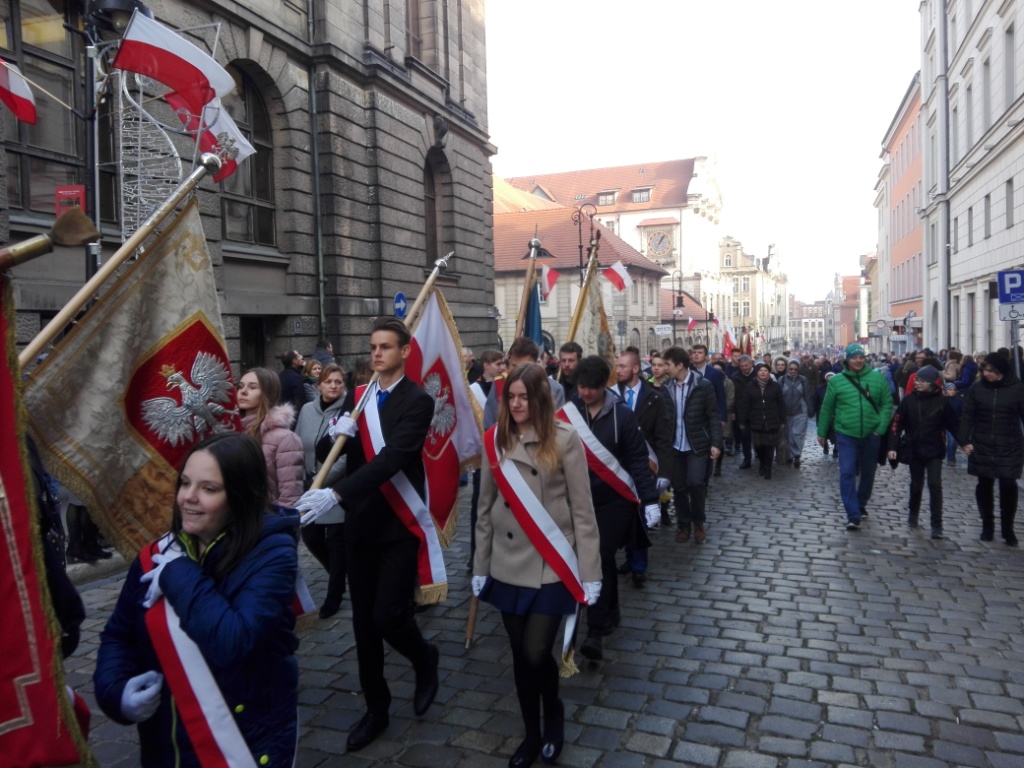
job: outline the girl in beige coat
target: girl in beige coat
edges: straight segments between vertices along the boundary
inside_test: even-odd
[[[564,707],[558,696],[558,665],[551,651],[563,616],[574,614],[580,597],[589,604],[596,602],[600,589],[601,570],[598,531],[591,498],[586,456],[577,433],[567,424],[555,421],[547,375],[539,365],[527,364],[512,371],[503,389],[497,423],[483,438],[494,446],[495,466],[489,460],[483,461],[473,574],[473,593],[499,609],[511,644],[516,687],[527,736],[508,762],[511,768],[526,768],[539,757],[552,764],[560,753],[564,738]],[[506,498],[497,481],[514,474],[521,478],[576,555],[583,595],[576,598],[532,541],[513,510],[513,504],[522,512],[522,498]],[[541,702],[544,715],[541,729]]]

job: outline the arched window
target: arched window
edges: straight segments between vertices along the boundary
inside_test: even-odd
[[[640,348],[641,338],[641,334],[638,328],[634,328],[631,332],[630,337],[630,345],[635,347]]]
[[[267,246],[276,246],[276,238],[273,166],[273,137],[268,111],[260,94],[252,80],[236,68],[229,65],[228,70],[236,80],[236,91],[221,101],[242,133],[257,152],[241,163],[236,171],[222,182],[222,222],[223,236],[227,240]]]
[[[441,151],[434,149],[428,153],[423,172],[425,255],[427,268],[433,268],[435,261],[446,254],[445,219],[446,200],[445,195],[445,185],[451,172]],[[449,262],[449,271],[453,270],[453,264]]]

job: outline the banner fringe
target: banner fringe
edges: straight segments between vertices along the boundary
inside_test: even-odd
[[[448,587],[447,582],[441,582],[439,583],[416,587],[415,602],[419,605],[433,605],[443,603],[447,598]]]

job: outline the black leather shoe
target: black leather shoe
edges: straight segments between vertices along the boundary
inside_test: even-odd
[[[627,559],[617,570],[620,575],[628,575],[631,571],[631,565]]]
[[[554,764],[561,752],[564,744],[564,704],[560,699],[556,699],[549,712],[545,706],[544,721],[544,730],[540,753],[542,761],[547,764]]]
[[[435,698],[439,688],[438,672],[439,652],[437,646],[429,645],[427,651],[427,668],[416,671],[416,685],[414,695],[414,712],[417,716],[421,716],[428,710]]]
[[[634,572],[632,575],[632,579],[634,587],[639,588],[643,588],[647,580],[646,574],[642,572]]]
[[[535,762],[540,752],[540,746],[538,742],[532,739],[528,739],[523,741],[511,757],[508,764],[510,768],[527,768]]]
[[[592,661],[599,661],[603,659],[603,644],[600,636],[593,635],[589,635],[585,640],[580,649],[580,652],[582,656]]]
[[[358,751],[369,745],[389,724],[389,714],[378,715],[372,712],[367,712],[350,733],[347,739],[347,751],[352,752]]]
[[[743,470],[747,469],[751,469],[752,465],[750,461],[744,461],[739,465],[739,469]]]

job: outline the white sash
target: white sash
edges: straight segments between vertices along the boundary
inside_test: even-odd
[[[482,387],[479,382],[473,382],[470,386],[470,390],[476,399],[482,410],[486,406],[487,396],[484,392]]]
[[[639,495],[632,477],[621,465],[616,458],[600,441],[588,426],[583,416],[573,403],[568,403],[560,411],[577,432],[588,454],[588,459],[595,459],[601,466],[591,466],[597,475],[626,499],[639,504]]]

